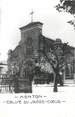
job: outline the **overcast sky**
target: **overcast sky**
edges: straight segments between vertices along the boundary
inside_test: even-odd
[[[0,60],[3,60],[7,58],[7,53],[9,49],[14,49],[17,45],[21,38],[20,36],[20,32],[19,28],[22,26],[26,25],[26,24],[30,23],[31,19],[30,13],[33,8],[34,14],[34,21],[39,21],[43,23],[43,35],[49,37],[53,39],[60,38],[61,38],[63,42],[69,42],[70,45],[75,46],[75,32],[72,26],[71,26],[67,23],[66,22],[72,18],[73,18],[70,14],[64,13],[59,13],[54,7],[58,2],[60,0],[0,0],[0,32],[0,51],[1,55],[0,56]]]

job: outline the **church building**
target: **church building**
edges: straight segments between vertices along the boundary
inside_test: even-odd
[[[37,64],[42,58],[43,60],[43,53],[41,52],[45,51],[45,53],[48,53],[52,45],[56,40],[50,39],[52,38],[48,38],[44,36],[43,37],[42,31],[43,23],[39,22],[32,22],[28,24],[27,25],[20,28],[21,34],[21,39],[18,45],[14,50],[10,50],[8,53],[8,69],[14,70],[11,72],[15,72],[15,69],[13,69],[15,65],[16,63],[16,65],[20,65],[20,68],[23,64],[24,67],[29,64],[31,64],[31,60],[32,62]],[[75,48],[70,46],[69,45],[71,52],[72,50],[73,56],[71,56],[67,57],[67,60],[64,74],[63,75],[64,84],[65,83],[74,83],[75,78],[74,73],[75,75]],[[48,77],[48,74],[44,74],[44,71],[43,74],[41,76],[35,77],[34,78],[34,83],[42,84],[43,83],[49,83],[50,79],[49,78],[51,77],[51,81],[52,81],[52,77],[53,76]],[[52,68],[53,67],[49,66],[50,70],[49,70],[51,75],[53,71],[52,72]],[[57,39],[57,41],[60,41],[60,39]],[[49,65],[48,63],[47,67]],[[27,71],[27,68],[26,69]]]

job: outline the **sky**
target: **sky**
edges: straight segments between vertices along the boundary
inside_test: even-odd
[[[32,8],[34,12],[33,21],[39,21],[43,23],[43,29],[42,29],[44,37],[45,36],[51,38],[55,40],[57,38],[61,38],[63,42],[69,42],[69,46],[70,45],[75,47],[75,32],[72,26],[71,26],[66,22],[73,18],[74,17],[69,14],[65,13],[60,13],[57,11],[56,10],[54,6],[57,4],[59,0],[0,0],[0,61],[3,60],[7,60],[7,54],[9,49],[14,49],[18,44],[21,38],[21,34],[19,28],[26,25],[27,24],[31,22],[31,17],[30,13],[32,10]]]

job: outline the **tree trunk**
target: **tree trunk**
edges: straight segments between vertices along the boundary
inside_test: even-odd
[[[55,73],[54,78],[54,87],[53,92],[58,92],[57,84],[58,74],[59,73]]]
[[[63,86],[63,76],[60,75],[59,78],[60,82],[60,86]]]
[[[17,93],[19,92],[18,89],[19,91],[18,86],[18,78],[19,78],[18,74],[17,74],[13,76],[14,78],[13,77],[14,81],[14,92]]]
[[[18,86],[18,80],[19,79],[15,78],[14,85],[14,89],[15,93],[18,93],[19,92],[18,89],[19,91]]]

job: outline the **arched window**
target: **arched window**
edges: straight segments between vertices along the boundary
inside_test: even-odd
[[[26,45],[26,54],[27,56],[32,55],[33,51],[32,42],[32,38],[28,37],[30,38],[27,38]]]

